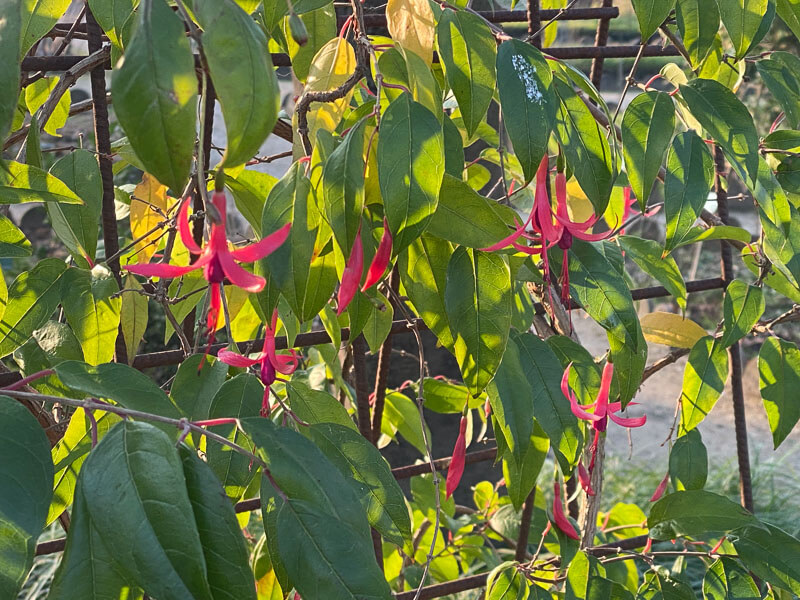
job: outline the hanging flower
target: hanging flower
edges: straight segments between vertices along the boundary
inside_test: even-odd
[[[353,299],[359,287],[363,270],[363,261],[364,257],[361,236],[361,229],[359,227],[348,259],[344,269],[337,297],[337,315],[341,315]]]
[[[582,488],[587,495],[588,496],[595,496],[595,492],[591,485],[591,476],[590,474],[584,465],[582,460],[579,460],[578,465],[578,476],[579,482]]]
[[[572,539],[579,540],[580,536],[573,525],[566,516],[564,510],[561,498],[561,489],[558,480],[555,481],[554,488],[553,513],[555,525],[568,537]]]
[[[665,494],[670,476],[668,471],[665,476],[658,485],[650,499],[650,502],[655,502],[659,500]]]
[[[450,497],[458,486],[463,474],[465,465],[466,445],[466,441],[465,437],[467,424],[467,418],[463,415],[460,421],[459,432],[448,469],[446,481],[446,498]]]
[[[126,266],[129,272],[148,277],[175,278],[201,268],[203,269],[203,277],[210,283],[210,305],[207,317],[207,326],[211,344],[222,305],[221,301],[220,286],[226,276],[232,284],[249,292],[259,292],[264,288],[266,281],[261,277],[250,273],[236,263],[251,263],[268,255],[278,248],[287,238],[292,224],[287,224],[258,242],[233,250],[229,248],[226,233],[226,200],[224,192],[216,191],[212,196],[212,204],[207,212],[211,225],[210,235],[206,244],[202,248],[193,240],[188,221],[189,197],[183,201],[177,220],[178,229],[182,242],[191,253],[200,257],[193,263],[187,266],[153,263]]]
[[[573,414],[580,419],[591,422],[595,433],[591,448],[591,458],[588,472],[592,473],[596,459],[598,442],[600,433],[606,431],[608,418],[622,427],[634,428],[643,426],[646,422],[646,416],[630,418],[622,417],[614,414],[621,411],[621,402],[608,403],[611,383],[613,376],[613,366],[612,362],[606,362],[602,374],[600,388],[595,402],[588,405],[579,404],[577,398],[569,386],[569,377],[572,364],[568,365],[564,372],[561,383],[561,390],[569,401]],[[587,409],[594,409],[589,413]],[[636,405],[633,401],[630,405]]]
[[[250,358],[226,349],[221,350],[218,354],[218,359],[228,365],[240,368],[247,368],[260,364],[259,378],[265,387],[261,411],[263,416],[268,416],[270,411],[269,396],[271,391],[270,387],[278,378],[276,374],[289,375],[297,369],[298,363],[297,353],[293,350],[289,350],[289,354],[277,354],[275,338],[277,327],[278,312],[276,308],[272,315],[271,322],[265,329],[265,336],[262,351],[253,358]]]
[[[386,219],[384,216],[383,225],[383,233],[378,247],[368,270],[366,279],[361,289],[364,292],[375,284],[380,280],[389,264],[391,256],[393,239]]]

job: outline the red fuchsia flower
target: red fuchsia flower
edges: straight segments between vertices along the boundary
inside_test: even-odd
[[[555,481],[554,488],[553,513],[555,525],[568,537],[572,539],[579,540],[580,536],[573,525],[566,516],[564,510],[561,498],[561,489],[558,480]]]
[[[669,479],[669,473],[667,473],[655,490],[651,498],[650,497],[650,502],[655,502],[662,498],[666,492],[667,486]]]
[[[591,448],[591,459],[588,472],[593,472],[597,451],[597,446],[600,433],[606,431],[608,419],[624,427],[631,428],[642,427],[646,422],[646,416],[630,418],[621,417],[614,414],[621,411],[621,402],[608,403],[611,383],[613,376],[613,366],[612,362],[607,362],[603,369],[600,388],[595,402],[588,405],[579,404],[577,398],[569,386],[569,377],[572,364],[570,363],[565,370],[562,378],[561,387],[563,393],[569,401],[573,414],[580,419],[590,421],[595,433]],[[593,412],[588,412],[587,409],[593,409]]]
[[[361,289],[364,292],[375,284],[380,280],[389,264],[391,256],[393,239],[386,219],[384,216],[383,225],[383,233],[377,249],[369,268],[366,279]]]
[[[207,324],[209,335],[209,345],[212,341],[221,307],[220,285],[226,277],[232,284],[249,292],[260,292],[266,283],[264,278],[248,272],[236,263],[251,263],[268,255],[278,248],[287,238],[291,227],[290,222],[258,242],[233,250],[229,249],[226,233],[226,200],[224,192],[216,191],[212,196],[212,204],[207,212],[212,225],[207,243],[201,248],[193,239],[188,221],[189,198],[184,199],[177,220],[178,229],[182,242],[191,253],[200,257],[193,263],[187,266],[154,263],[129,265],[125,268],[130,272],[148,277],[176,278],[195,270],[202,268],[204,278],[210,283],[210,306],[207,318]]]
[[[463,415],[460,421],[459,432],[448,469],[446,481],[446,499],[450,497],[458,486],[463,474],[465,465],[466,443],[465,435],[467,424],[467,418]]]
[[[341,315],[355,296],[360,284],[363,268],[363,261],[364,257],[360,226],[344,269],[337,297],[337,315]]]
[[[591,485],[591,475],[585,467],[582,461],[583,460],[579,460],[578,467],[578,478],[581,486],[585,493],[589,496],[595,496],[595,492]]]
[[[256,365],[260,365],[259,377],[265,387],[261,411],[263,416],[268,416],[270,412],[269,396],[271,391],[270,385],[279,379],[276,374],[289,375],[297,369],[298,363],[297,353],[293,350],[289,350],[289,354],[277,354],[276,349],[275,336],[277,328],[278,313],[276,308],[273,312],[270,325],[265,328],[265,336],[262,350],[253,359],[225,349],[219,351],[218,356],[219,360],[231,366],[242,368],[248,368]]]

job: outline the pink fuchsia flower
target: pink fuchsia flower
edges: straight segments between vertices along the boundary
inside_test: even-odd
[[[384,216],[383,227],[383,233],[377,249],[369,268],[366,279],[361,289],[364,292],[375,284],[380,280],[389,264],[391,256],[393,239],[386,219]]]
[[[578,476],[579,482],[582,488],[587,495],[588,496],[595,496],[595,492],[591,485],[591,476],[590,474],[584,465],[582,460],[579,460],[578,467]]]
[[[650,502],[654,502],[658,501],[662,497],[663,497],[666,491],[669,480],[669,473],[667,473],[655,490],[653,494],[650,499]]]
[[[364,259],[363,246],[361,239],[361,229],[359,227],[348,259],[344,269],[337,297],[337,315],[341,315],[355,296],[360,284],[363,271],[363,263]]]
[[[458,486],[462,477],[465,466],[466,444],[465,438],[467,422],[467,418],[463,415],[460,421],[459,432],[448,469],[446,481],[446,498],[450,497]]]
[[[561,487],[557,479],[554,485],[553,513],[555,525],[568,537],[572,539],[579,540],[580,536],[573,525],[566,516],[564,510],[561,498]]]
[[[289,350],[289,354],[277,354],[275,339],[278,315],[277,309],[273,311],[271,322],[265,329],[265,336],[262,351],[253,358],[250,358],[226,349],[220,350],[217,358],[228,365],[240,368],[248,368],[256,365],[260,365],[259,377],[265,387],[261,411],[263,416],[268,416],[270,411],[269,396],[271,391],[270,387],[278,378],[276,374],[289,375],[296,370],[299,363],[297,353],[293,350]]]
[[[196,270],[202,268],[204,278],[210,283],[210,306],[207,318],[207,325],[211,343],[221,307],[220,285],[226,277],[232,284],[249,292],[260,292],[266,283],[264,278],[248,272],[236,263],[251,263],[268,255],[278,248],[287,239],[291,226],[290,222],[258,242],[233,250],[229,248],[226,233],[226,200],[224,192],[216,191],[212,196],[212,204],[207,212],[212,225],[207,243],[201,248],[193,239],[188,221],[189,197],[184,200],[177,219],[178,230],[183,243],[190,252],[200,257],[193,263],[187,266],[153,263],[125,266],[129,272],[149,277],[175,278]]]
[[[603,369],[600,388],[595,402],[588,405],[579,404],[576,396],[569,386],[569,378],[572,364],[570,363],[565,370],[562,378],[561,387],[563,393],[569,401],[571,410],[575,416],[582,420],[591,422],[595,433],[591,448],[591,459],[588,471],[589,475],[593,470],[597,452],[598,441],[600,433],[606,431],[608,418],[622,427],[635,428],[643,426],[646,422],[646,416],[630,418],[622,417],[614,414],[621,411],[621,402],[608,403],[611,383],[613,376],[613,366],[612,362],[607,362]]]

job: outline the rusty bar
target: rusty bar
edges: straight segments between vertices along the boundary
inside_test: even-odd
[[[410,478],[414,476],[423,474],[430,473],[430,463],[427,462],[399,467],[392,469],[393,476],[398,480]],[[484,461],[493,460],[496,456],[497,448],[490,448],[483,450],[467,453],[465,457],[465,464],[471,464]],[[450,463],[451,457],[438,459],[433,461],[434,465],[438,471],[442,471],[446,470]]]
[[[603,47],[607,46],[610,24],[610,18],[601,18],[598,23],[594,45],[597,47]],[[599,89],[600,87],[603,73],[604,57],[597,57],[593,59],[590,72],[590,78],[594,86]],[[611,8],[614,0],[603,0],[602,8]]]
[[[542,24],[543,15],[541,13],[540,3],[539,0],[528,0],[527,5],[527,12],[526,19],[528,27],[528,35],[531,42],[537,48],[541,49],[541,35],[540,31]],[[555,18],[555,14],[554,16],[549,18]]]
[[[754,512],[748,442],[747,437],[746,415],[742,379],[743,373],[740,346],[738,341],[729,347],[731,387],[734,416],[735,437],[740,481],[740,502],[749,512]],[[727,192],[724,183],[725,159],[722,149],[719,145],[715,145],[715,189],[718,206],[718,216],[723,223],[727,224],[729,220],[729,214]],[[730,244],[721,244],[721,266],[723,278],[726,283],[730,282],[734,277],[732,254]]]
[[[559,21],[571,20],[616,19],[619,15],[619,8],[573,8],[563,11],[556,9],[546,9],[540,10],[540,21],[547,21],[558,16]],[[528,22],[527,12],[519,10],[498,10],[494,11],[477,11],[478,14],[488,21],[495,24],[514,23],[524,23]],[[365,27],[372,28],[386,27],[386,21],[385,12],[364,14]],[[337,15],[338,27],[342,27],[345,21],[350,15],[349,9]]]

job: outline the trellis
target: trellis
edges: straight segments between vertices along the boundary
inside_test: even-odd
[[[104,49],[105,36],[87,6],[83,13],[84,21],[57,24],[46,37],[63,39],[86,39],[90,55],[26,56],[21,63],[23,73],[63,72],[62,80],[72,83],[88,72],[91,78],[91,100],[73,105],[71,114],[92,109],[98,156],[103,185],[102,230],[109,267],[120,280],[119,244],[114,206],[114,190],[105,70],[111,69],[109,54]],[[499,11],[478,13],[485,19],[494,24],[526,23],[529,36],[538,45],[538,35],[548,21],[597,21],[596,37],[592,46],[548,47],[546,52],[559,60],[592,59],[590,79],[599,89],[606,59],[636,58],[626,85],[626,92],[641,57],[680,56],[682,50],[676,45],[647,44],[608,46],[610,23],[620,15],[612,0],[603,0],[600,8],[575,8],[575,0],[562,10],[540,10],[538,0],[528,0],[527,11]],[[370,387],[366,379],[366,349],[362,338],[353,341],[353,360],[359,430],[367,439],[380,430],[380,407],[386,390],[393,335],[427,329],[422,319],[410,318],[393,321],[389,335],[379,353],[375,386],[375,415],[370,419]],[[729,348],[736,443],[738,459],[741,504],[752,512],[753,505],[742,379],[742,361],[738,341]],[[415,591],[396,594],[398,600],[435,598],[485,586],[487,573],[420,588],[420,594]],[[733,279],[732,242],[721,242],[721,276],[686,282],[687,294],[722,289]],[[703,218],[710,223],[728,223],[728,198],[723,182],[725,163],[721,149],[715,148],[716,176],[715,187],[718,203],[717,217],[704,212]],[[131,363],[139,369],[179,364],[185,357],[180,349],[136,355]],[[397,480],[435,471],[446,471],[451,460],[447,457],[426,463],[395,467],[392,471]],[[642,547],[647,543],[647,536],[639,536],[585,549],[588,553],[599,556]],[[518,558],[527,548],[533,501],[532,496],[525,502],[517,545]],[[293,347],[300,348],[330,342],[331,338],[325,330],[297,334]],[[659,298],[671,295],[663,286],[632,289],[633,300]],[[473,464],[495,459],[496,447],[466,454],[466,464]],[[65,538],[38,544],[36,555],[55,553],[64,549]],[[366,13],[362,18],[368,30],[387,26],[384,14]],[[292,125],[280,120],[272,133],[292,141]],[[260,508],[260,498],[246,499],[235,506],[238,513]],[[0,388],[20,381],[19,373],[0,373]],[[274,66],[290,66],[290,60],[287,54],[272,54]],[[211,101],[204,115],[206,130],[210,132],[214,115]],[[665,359],[672,363],[688,351],[674,352]],[[22,139],[24,131],[8,140],[7,147]],[[278,349],[287,348],[286,337],[276,339]],[[209,135],[204,150],[207,165],[210,151]],[[338,11],[338,22],[341,27],[348,15]],[[118,341],[118,359],[124,359],[124,347]],[[536,314],[545,315],[545,307],[535,304]],[[571,310],[582,307],[571,301],[564,308]],[[214,354],[226,344],[214,344],[210,350]],[[341,337],[343,341],[349,340],[349,330],[344,328]],[[199,75],[203,67],[198,57],[195,64]],[[262,339],[244,343],[262,344]],[[645,370],[645,379],[653,371]]]

